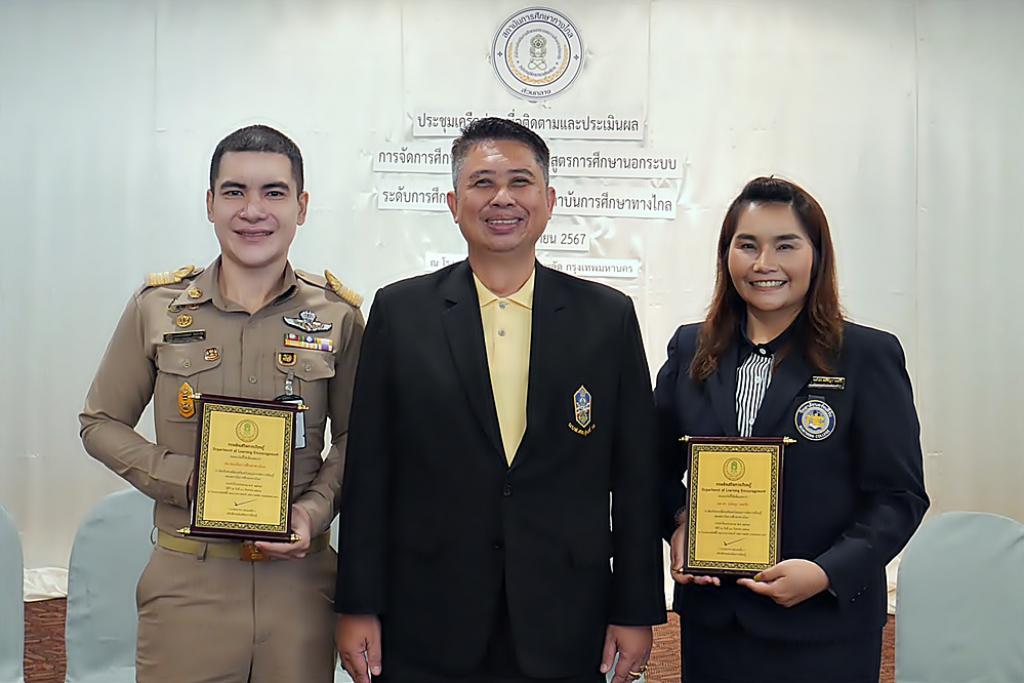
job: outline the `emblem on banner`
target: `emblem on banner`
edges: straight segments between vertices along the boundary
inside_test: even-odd
[[[813,399],[807,401],[800,405],[795,414],[795,424],[798,431],[803,437],[811,441],[821,441],[831,436],[836,427],[836,417],[834,411],[824,400]]]
[[[590,434],[596,427],[592,421],[592,396],[585,386],[581,385],[573,395],[573,403],[575,419],[575,423],[571,422],[569,424],[570,429],[579,435],[586,436]]]
[[[545,99],[557,95],[569,87],[579,74],[583,64],[583,49],[579,32],[571,20],[563,14],[550,8],[536,7],[522,10],[509,17],[499,28],[492,43],[491,60],[499,80],[516,95],[530,100]]]

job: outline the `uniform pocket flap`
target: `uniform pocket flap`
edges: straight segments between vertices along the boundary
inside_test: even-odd
[[[157,366],[160,372],[187,377],[218,366],[221,362],[221,350],[219,346],[192,343],[190,344],[176,345],[172,344],[161,346],[157,353]]]

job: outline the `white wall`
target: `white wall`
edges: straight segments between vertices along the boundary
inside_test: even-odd
[[[421,271],[423,252],[459,250],[459,233],[444,214],[377,211],[371,157],[380,146],[411,142],[410,113],[419,109],[545,111],[517,101],[498,84],[486,59],[493,32],[508,15],[530,3],[441,1],[247,2],[8,0],[0,5],[0,349],[0,500],[21,528],[27,567],[65,566],[74,530],[85,511],[121,482],[84,454],[77,436],[77,412],[116,317],[146,272],[209,261],[217,252],[202,206],[210,152],[222,135],[253,120],[277,125],[304,149],[312,209],[293,250],[293,262],[311,271],[329,267],[368,297],[383,283]],[[1023,135],[1018,124],[1024,93],[1016,30],[1024,24],[1024,3],[993,0],[740,1],[664,0],[634,3],[551,0],[577,23],[589,52],[582,76],[547,112],[633,108],[648,118],[646,139],[620,148],[670,151],[688,161],[676,221],[571,219],[594,234],[593,255],[644,260],[644,277],[621,284],[640,305],[652,368],[662,363],[666,338],[678,323],[701,318],[712,284],[714,242],[724,209],[746,180],[763,172],[789,176],[807,187],[823,203],[836,235],[843,299],[852,318],[897,332],[906,347],[924,427],[928,479],[935,509],[990,510],[1024,519],[1024,466],[1016,423],[1023,374],[1013,357],[1024,331],[1019,302],[1021,280],[1011,268],[1024,247],[1021,212]]]

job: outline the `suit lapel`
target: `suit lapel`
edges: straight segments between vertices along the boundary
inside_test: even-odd
[[[567,298],[559,281],[549,269],[537,263],[534,290],[526,413],[527,417],[526,430],[512,463],[513,468],[519,465],[523,459],[532,449],[527,447],[529,440],[540,432],[546,417],[554,414],[550,405],[552,399],[570,401],[572,397],[554,397],[550,380],[559,375],[558,357],[561,352],[563,341],[571,338],[569,332],[561,328],[565,325],[564,309],[567,305]]]
[[[736,408],[736,375],[738,347],[734,341],[719,360],[717,371],[707,381],[707,386],[713,406],[725,436],[738,436]]]
[[[778,436],[782,434],[770,433],[779,431],[778,426],[785,413],[791,406],[793,400],[807,384],[814,372],[799,352],[791,351],[773,371],[771,382],[758,412],[752,432],[753,436]]]
[[[504,451],[502,446],[487,361],[481,315],[468,261],[463,261],[452,270],[440,288],[447,307],[442,316],[443,323],[453,362],[474,413],[492,444],[504,462]]]

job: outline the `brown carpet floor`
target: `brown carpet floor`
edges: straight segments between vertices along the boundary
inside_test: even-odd
[[[26,604],[25,617],[26,638],[25,651],[25,683],[63,683],[65,672],[64,632],[65,600],[51,600]],[[679,683],[679,657],[678,620],[673,613],[668,624],[655,628],[655,640],[647,680],[651,683]],[[884,632],[881,683],[894,683],[894,621],[891,616]]]

